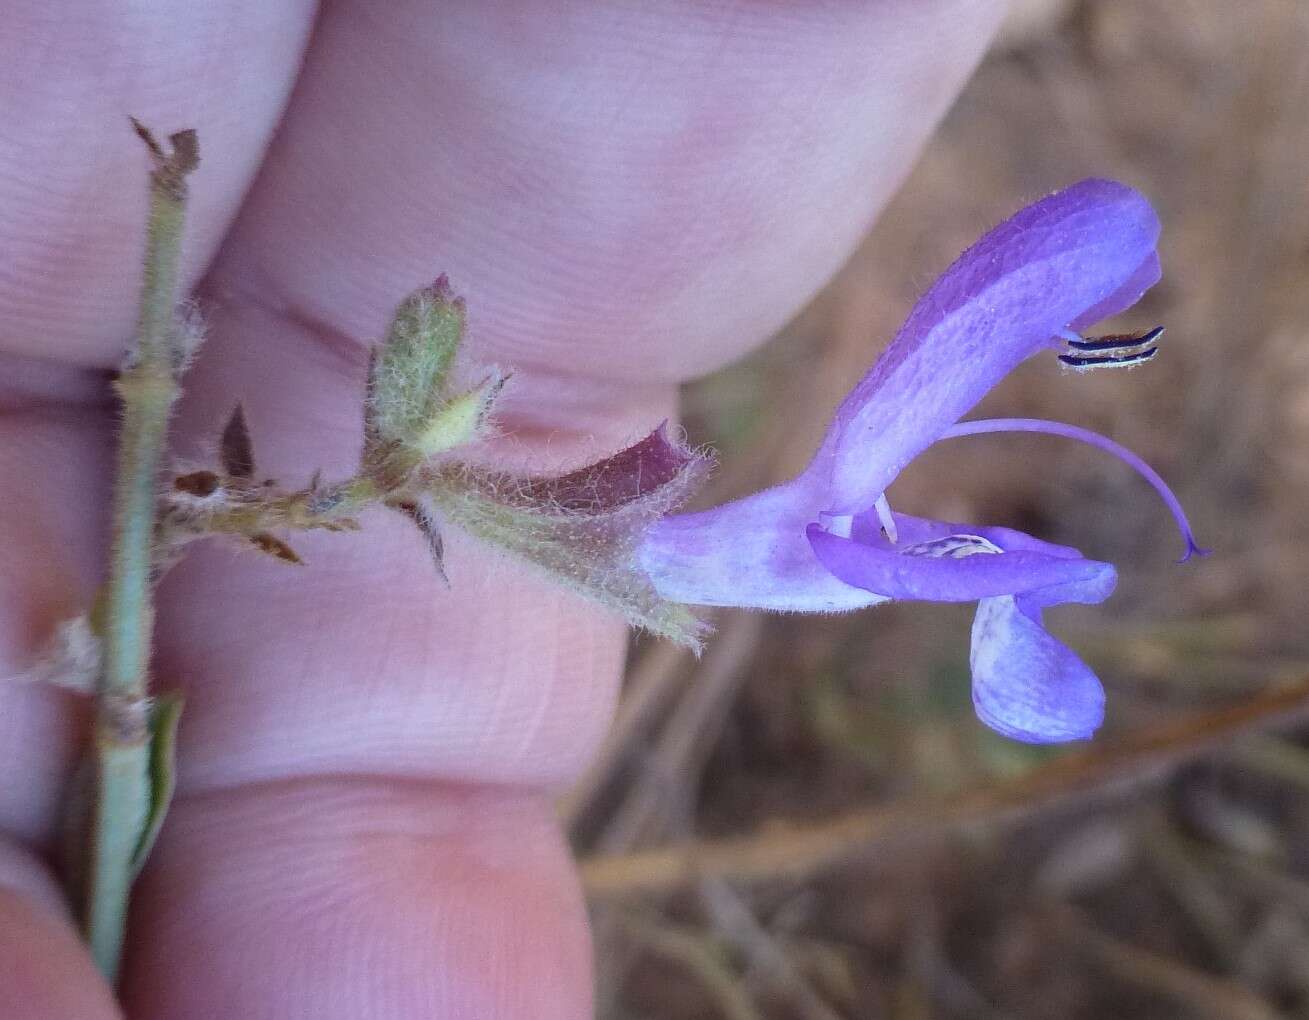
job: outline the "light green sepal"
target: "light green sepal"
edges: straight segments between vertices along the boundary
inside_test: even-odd
[[[475,388],[452,397],[438,408],[407,445],[423,458],[431,457],[457,447],[485,438],[491,408],[506,382],[506,377],[497,371]]]
[[[684,446],[661,426],[644,439],[615,454],[563,475],[551,477],[518,477],[465,465],[449,465],[428,475],[428,495],[445,519],[546,573],[554,581],[623,614],[630,623],[699,651],[706,628],[686,606],[663,599],[640,564],[640,548],[647,531],[658,519],[682,503],[701,484],[712,466],[709,458]]]

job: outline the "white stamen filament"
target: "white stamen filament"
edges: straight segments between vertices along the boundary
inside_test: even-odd
[[[828,533],[841,538],[850,538],[852,534],[853,515],[845,514],[833,514],[826,512],[819,512],[819,524]]]
[[[874,507],[883,531],[891,544],[896,544],[898,540],[898,530],[886,496],[883,492],[875,502]]]

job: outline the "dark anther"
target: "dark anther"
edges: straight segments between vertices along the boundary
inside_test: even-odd
[[[1078,337],[1074,334],[1065,334],[1068,347],[1067,352],[1059,355],[1060,362],[1069,367],[1081,370],[1108,367],[1130,367],[1147,362],[1158,353],[1157,341],[1164,331],[1164,326],[1157,326],[1141,334],[1117,334],[1086,338]]]
[[[1071,349],[1082,351],[1100,351],[1139,346],[1154,343],[1161,337],[1165,330],[1164,326],[1157,326],[1142,334],[1118,334],[1073,340],[1069,339],[1068,344]]]

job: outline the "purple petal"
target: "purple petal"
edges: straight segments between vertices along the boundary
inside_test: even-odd
[[[832,535],[812,524],[807,535],[817,559],[841,581],[890,598],[953,602],[963,602],[1054,587],[1063,593],[1086,592],[1090,597],[1078,601],[1098,601],[1107,595],[1114,585],[1114,571],[1111,565],[1081,558],[1048,555],[1024,549],[994,553],[977,553],[959,558],[912,553],[924,546],[906,542],[904,535],[895,547],[886,542],[868,544]],[[976,530],[966,527],[961,534],[976,535]]]
[[[1121,287],[1102,301],[1083,312],[1069,324],[1068,329],[1078,332],[1134,306],[1146,292],[1161,279],[1162,269],[1156,252],[1151,251],[1148,256]]]
[[[1103,720],[1105,694],[1097,677],[1084,662],[1042,628],[1039,602],[1021,596],[984,599],[979,604],[972,631],[971,662],[974,706],[981,721],[1003,735],[1028,743],[1050,743],[1090,738]]]
[[[798,480],[705,512],[663,518],[650,529],[641,548],[641,565],[663,599],[701,605],[721,605],[789,611],[848,611],[884,601],[882,597],[843,583],[821,565],[814,555],[804,531],[820,510],[823,497]]]
[[[1146,198],[1124,185],[1104,180],[1085,180],[1028,207],[984,236],[952,265],[922,297],[887,350],[839,408],[832,426],[807,473],[829,487],[828,511],[849,515],[866,509],[903,468],[1021,361],[1049,344],[1059,331],[1126,308],[1158,274],[1154,248],[1160,227]]]

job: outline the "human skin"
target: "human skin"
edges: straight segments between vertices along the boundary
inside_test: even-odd
[[[783,325],[848,256],[979,58],[1000,14],[996,4],[961,0],[825,3],[394,2],[64,5],[8,0],[0,6],[0,589],[0,677],[21,671],[53,623],[84,608],[102,575],[114,414],[105,380],[133,333],[145,204],[145,155],[125,120],[129,112],[160,133],[197,127],[204,165],[193,177],[186,264],[212,327],[176,421],[179,453],[201,457],[237,398],[247,409],[261,474],[301,483],[316,466],[344,474],[357,456],[365,351],[403,294],[444,271],[469,302],[469,359],[513,368],[499,456],[538,471],[563,468],[611,451],[673,413],[677,383],[727,363]],[[577,880],[551,809],[552,796],[583,768],[611,717],[625,644],[621,623],[454,533],[446,534],[449,591],[434,578],[418,535],[399,518],[377,514],[362,535],[291,537],[310,566],[295,570],[207,543],[171,574],[160,591],[155,684],[185,691],[178,798],[136,895],[121,992],[131,1018],[578,1018],[590,1013],[591,952]],[[0,700],[0,1018],[97,1020],[123,1015],[78,943],[49,868],[61,796],[85,730],[80,699],[52,689],[4,686]]]

